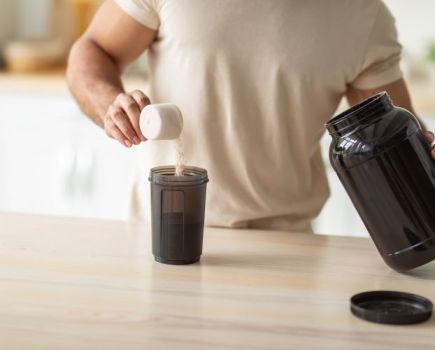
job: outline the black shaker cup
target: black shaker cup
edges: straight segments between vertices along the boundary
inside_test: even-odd
[[[188,166],[183,168],[183,176],[175,176],[175,166],[162,166],[151,169],[149,180],[151,184],[152,246],[152,252],[156,261],[167,264],[190,264],[199,260],[202,253],[206,189],[208,179],[207,170]]]
[[[330,161],[363,221],[378,250],[387,264],[392,268],[399,271],[415,268],[435,259],[435,162],[431,155],[431,149],[415,117],[408,111],[393,105],[387,93],[383,92],[366,100],[331,119],[325,126],[332,137],[330,149]]]

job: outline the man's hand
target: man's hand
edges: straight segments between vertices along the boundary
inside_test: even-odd
[[[429,131],[426,131],[425,135],[426,139],[431,146],[432,150],[431,149],[431,154],[434,160],[435,158],[435,150],[434,137],[434,133]]]
[[[117,140],[127,147],[140,144],[141,141],[146,141],[146,139],[141,132],[139,124],[139,120],[141,111],[146,105],[151,104],[149,99],[142,91],[136,90],[129,93],[120,93],[109,107],[103,119],[104,129],[108,136]]]

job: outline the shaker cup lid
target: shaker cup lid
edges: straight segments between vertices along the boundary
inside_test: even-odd
[[[355,295],[351,297],[351,312],[356,316],[362,319],[372,322],[386,324],[411,324],[423,322],[427,320],[431,317],[433,305],[429,299],[415,294],[397,291],[367,291]]]

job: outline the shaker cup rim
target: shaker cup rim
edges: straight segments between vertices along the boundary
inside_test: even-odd
[[[150,174],[148,180],[152,183],[163,185],[182,186],[188,186],[201,184],[209,182],[207,170],[198,167],[192,166],[184,166],[183,176],[175,176],[175,166],[159,166],[151,169]]]

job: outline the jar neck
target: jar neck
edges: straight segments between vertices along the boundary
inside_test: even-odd
[[[389,96],[386,92],[382,92],[369,98],[354,106],[333,118],[325,124],[328,131],[334,139],[347,134],[358,128],[362,125],[366,125],[372,123],[386,113],[392,110],[394,106]]]

